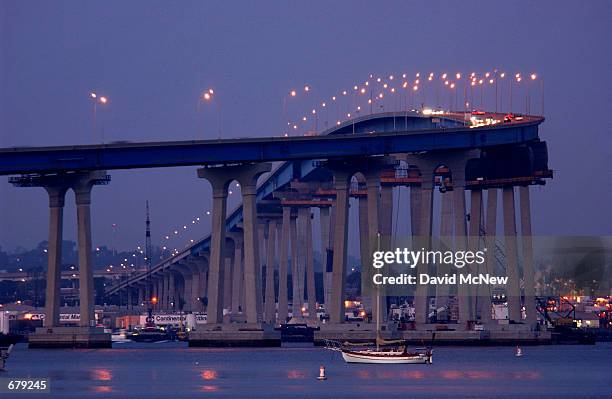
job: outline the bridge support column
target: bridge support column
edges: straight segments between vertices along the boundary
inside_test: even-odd
[[[316,284],[314,270],[313,240],[312,225],[312,218],[311,209],[307,207],[306,230],[306,280],[307,298],[309,317],[311,321],[317,320]]]
[[[91,258],[91,227],[90,212],[91,190],[94,185],[107,183],[110,179],[103,170],[93,172],[51,175],[27,176],[11,180],[12,184],[19,187],[44,187],[49,195],[49,226],[47,283],[44,327],[37,329],[35,333],[30,335],[29,346],[33,348],[40,347],[109,347],[111,343],[109,334],[104,334],[103,330],[95,328],[93,272]],[[66,327],[59,327],[61,260],[61,254],[63,219],[63,208],[65,201],[65,194],[69,188],[75,192],[77,211],[77,226],[80,290],[80,321],[78,326]]]
[[[179,295],[178,307],[177,305],[178,310],[187,311],[191,311],[194,303],[192,291],[193,289],[193,272],[191,268],[185,264],[182,263],[175,266],[174,270],[181,274],[183,279],[182,290],[182,295]]]
[[[198,311],[205,311],[206,309],[205,303],[207,303],[208,297],[208,281],[209,265],[207,256],[202,256],[202,262],[200,280],[200,286],[198,291],[198,295],[200,299],[198,307]]]
[[[267,224],[267,243],[266,250],[266,275],[265,298],[265,308],[264,321],[268,323],[274,323],[276,318],[275,287],[275,283],[274,274],[275,270],[276,234],[276,222],[270,219]]]
[[[61,275],[62,240],[63,226],[63,210],[65,199],[66,188],[62,187],[45,187],[49,196],[49,210],[50,214],[49,221],[48,256],[47,284],[46,289],[45,316],[44,327],[52,327],[59,326],[60,303],[61,299],[60,291]]]
[[[441,250],[452,250],[452,246],[453,224],[454,220],[453,215],[453,205],[452,192],[447,191],[441,194],[441,217],[440,226]],[[437,322],[450,321],[449,297],[450,293],[450,287],[446,284],[436,285],[436,309],[445,308],[442,312],[437,312]],[[437,264],[436,275],[443,276],[450,271],[449,266],[444,264]]]
[[[75,195],[77,210],[77,224],[78,246],[80,298],[80,321],[79,325],[82,327],[95,327],[95,316],[94,312],[95,296],[93,281],[93,265],[91,255],[91,220],[90,216],[91,190],[98,180],[106,176],[106,172],[92,172],[79,179],[73,187]]]
[[[420,221],[421,201],[421,193],[422,195],[421,187],[413,185],[410,188],[410,218],[411,234],[415,239],[418,235],[418,230]]]
[[[331,256],[331,246],[330,233],[331,225],[330,221],[331,215],[331,211],[330,207],[321,207],[320,210],[321,245],[321,259],[323,279],[324,300],[326,312],[329,312],[329,308],[331,292],[331,277],[332,273]]]
[[[259,302],[258,309],[260,309],[259,317],[263,317],[265,294],[263,284],[263,278],[264,280],[263,272],[267,261],[266,256],[267,225],[267,221],[257,218],[257,232],[259,260],[256,272],[256,282],[257,298]]]
[[[309,208],[303,207],[299,207],[297,210],[297,235],[297,275],[295,276],[297,283],[297,295],[294,291],[294,307],[297,301],[297,316],[296,313],[296,309],[294,308],[294,318],[300,319],[303,318],[302,307],[304,303],[306,279],[305,281],[308,259],[308,224],[307,220],[310,216]]]
[[[332,282],[332,292],[333,294],[330,306],[330,323],[343,323],[345,319],[344,308],[346,273],[346,265],[348,234],[349,186],[349,180],[352,175],[344,171],[337,170],[333,172],[334,176],[334,187],[336,191],[336,211],[334,225],[334,252]],[[294,295],[294,304],[295,302],[295,293]]]
[[[485,246],[489,252],[484,264],[485,269],[483,273],[493,273],[495,270],[494,256],[496,248],[497,211],[498,193],[498,188],[487,188],[487,205],[485,228]],[[492,316],[492,301],[490,287],[483,291],[483,296],[479,298],[478,305],[482,323],[490,327],[496,325],[496,321]]]
[[[160,309],[164,311],[168,311],[170,307],[169,306],[169,300],[168,289],[169,287],[168,272],[164,272],[161,276],[160,281],[161,279],[162,292],[159,299]]]
[[[520,213],[521,217],[521,228],[523,255],[524,296],[524,304],[526,315],[526,323],[533,327],[537,321],[535,302],[535,291],[533,259],[533,248],[531,222],[530,190],[529,186],[519,186]]]
[[[453,193],[454,199],[455,235],[455,251],[464,251],[468,248],[467,233],[466,206],[464,180],[462,171],[458,171],[461,173],[461,178],[457,180],[455,169],[453,169],[453,181],[454,189]],[[457,298],[459,311],[458,320],[458,325],[465,330],[468,326],[468,322],[471,318],[470,309],[470,297],[471,291],[469,285],[459,284],[457,288]],[[468,273],[464,267],[460,272]]]
[[[518,255],[515,204],[514,187],[508,186],[503,188],[502,192],[503,204],[504,230],[506,249],[507,269],[508,283],[507,288],[508,314],[509,320],[517,322],[522,322],[521,309],[521,296],[519,280]]]
[[[223,289],[223,307],[224,311],[231,309],[232,292],[232,284],[234,271],[233,268],[234,261],[233,257],[234,247],[226,249],[227,253],[226,252],[225,261],[225,265]],[[231,255],[228,253],[231,248]]]
[[[138,306],[140,307],[144,303],[145,297],[145,289],[142,285],[140,286],[139,286],[137,290],[138,292]]]
[[[429,248],[431,243],[432,225],[433,199],[433,172],[428,170],[420,170],[423,177],[420,192],[420,209],[418,213],[419,217],[417,244],[415,248]],[[421,327],[428,322],[428,287],[419,283],[417,287],[414,299],[415,313],[415,326]],[[428,264],[417,264],[417,274],[427,273]]]
[[[159,276],[156,276],[154,283],[155,303],[153,307],[154,310],[158,312],[161,310],[161,299],[163,294],[163,290],[161,284],[161,280]]]
[[[190,334],[189,346],[280,346],[280,333],[273,330],[272,326],[262,323],[261,294],[261,286],[258,282],[259,248],[257,233],[257,192],[256,187],[258,176],[271,170],[271,164],[267,163],[256,164],[198,169],[198,176],[209,180],[213,187],[214,198],[213,205],[213,228],[211,236],[211,247],[209,269],[208,321],[204,329],[199,329],[196,334]],[[221,293],[223,292],[223,283],[222,266],[225,242],[225,212],[228,184],[235,179],[240,183],[243,202],[244,257],[245,303],[246,323],[250,327],[246,331],[243,324],[220,324],[222,319]]]
[[[185,262],[185,266],[186,265],[191,276],[187,281],[186,279],[186,284],[190,281],[190,286],[186,293],[186,297],[185,301],[189,304],[188,310],[195,312],[199,310],[201,306],[201,302],[199,299],[200,295],[201,279],[201,261],[194,260],[190,260]]]
[[[280,240],[279,278],[278,303],[278,315],[277,322],[282,324],[286,322],[288,318],[288,266],[289,243],[291,216],[291,208],[287,206],[283,206],[282,217]]]
[[[369,266],[371,262],[370,256],[371,244],[369,232],[369,227],[368,196],[362,196],[358,198],[358,211],[359,233],[360,255],[360,260],[362,267],[361,273],[362,279],[371,279],[371,272],[372,268]],[[365,310],[373,309],[373,299],[371,295],[366,295],[362,291],[362,303]],[[378,229],[374,227],[372,229],[376,232]],[[361,188],[367,190],[366,186]],[[366,182],[362,182],[364,186]],[[364,284],[362,284],[363,289]]]
[[[380,214],[382,202],[381,197],[380,172],[377,170],[366,174],[367,200],[368,241],[366,256],[366,261],[363,267],[362,274],[368,281],[367,285],[362,283],[362,286],[371,286],[371,282],[373,269],[371,265],[371,254],[379,249],[379,244],[381,250],[387,250],[389,247],[382,247],[383,243],[383,235]],[[372,288],[369,294],[372,305],[372,319],[376,321],[379,316],[382,323],[384,315],[383,303],[387,301],[383,291],[379,286]]]
[[[198,169],[198,177],[205,178],[211,183],[213,191],[212,224],[208,286],[207,323],[214,324],[221,323],[223,314],[222,298],[224,275],[225,232],[226,234],[225,226],[227,202],[227,190],[229,182],[223,171],[208,169]]]
[[[470,250],[475,252],[483,249],[480,242],[480,234],[482,227],[483,202],[482,201],[482,190],[478,189],[474,189],[470,191],[470,211],[469,234],[469,246]],[[484,296],[488,291],[488,287],[481,284],[471,289],[471,292],[476,294],[475,296],[471,295],[472,302],[469,309],[470,319],[477,320],[482,317],[477,308]],[[477,268],[479,269],[471,271],[474,273],[483,273],[482,267]]]
[[[297,217],[291,217],[290,225],[291,257],[292,285],[292,318],[301,318],[301,313],[302,301],[299,295],[298,266],[299,262],[298,243],[298,238]]]
[[[167,274],[167,309],[172,312],[174,312],[176,308],[175,291],[175,281],[174,274],[171,270]]]
[[[242,232],[231,232],[231,236],[234,242],[234,257],[233,255],[234,262],[233,267],[232,286],[231,309],[232,315],[237,315],[242,312],[242,303],[241,301],[242,297],[243,275],[244,272],[242,256],[243,250],[243,236]]]

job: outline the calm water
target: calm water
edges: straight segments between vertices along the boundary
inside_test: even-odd
[[[30,350],[20,343],[9,360],[8,371],[0,374],[3,378],[47,377],[51,378],[51,394],[12,395],[19,398],[27,397],[60,398],[92,396],[121,398],[160,397],[168,398],[199,397],[287,397],[300,398],[325,397],[376,398],[380,397],[429,398],[612,398],[611,370],[612,362],[612,345],[525,347],[525,357],[516,358],[512,347],[471,348],[441,347],[434,349],[434,365],[346,365],[338,354],[318,348],[228,349],[192,349],[181,343],[168,342],[147,344],[141,343],[115,344],[115,348],[98,350]],[[326,365],[328,381],[316,381],[320,364]]]

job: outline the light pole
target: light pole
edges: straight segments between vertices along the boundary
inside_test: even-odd
[[[213,89],[209,88],[201,93],[198,99],[197,106],[197,111],[199,115],[201,112],[201,103],[208,103],[212,102],[213,97],[215,93]],[[203,134],[205,125],[204,122],[204,118],[203,116],[201,117],[202,123],[202,128]],[[219,127],[219,139],[220,137],[220,125]],[[204,135],[204,139],[206,138],[205,133]]]
[[[500,94],[499,98],[500,104],[499,108],[502,113],[504,112],[503,103],[503,82],[501,82],[500,85]],[[499,75],[500,80],[505,78],[505,72],[501,72]],[[497,83],[496,84],[497,86]]]
[[[541,95],[541,113],[542,117],[544,114],[544,83],[542,78],[541,77],[539,78],[541,85],[540,84],[541,88],[540,87]],[[538,75],[535,73],[530,74],[530,76],[532,82],[538,79]],[[531,89],[530,87],[528,89],[529,105],[530,107],[531,99]]]
[[[92,122],[92,140],[94,144],[96,142],[97,134],[96,130],[97,108],[98,103],[105,105],[108,103],[108,98],[105,96],[99,96],[96,92],[90,92],[90,97],[92,101],[93,105]],[[104,142],[104,138],[102,136],[102,142]]]

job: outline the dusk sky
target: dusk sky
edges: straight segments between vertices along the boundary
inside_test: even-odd
[[[283,97],[293,88],[308,84],[314,89],[301,108],[292,103],[287,112],[296,117],[323,99],[366,79],[370,73],[485,71],[496,68],[510,72],[537,73],[545,82],[545,122],[540,128],[540,137],[548,142],[550,168],[555,170],[554,179],[532,191],[533,234],[570,235],[612,235],[612,167],[612,122],[606,117],[612,108],[611,72],[612,2],[605,0],[571,1],[343,1],[273,2],[55,1],[49,2],[0,0],[0,147],[84,144],[93,143],[92,103],[88,95],[92,90],[109,97],[109,103],[97,111],[98,143],[103,131],[104,141],[154,141],[217,138],[220,114],[222,137],[279,136],[283,127]],[[161,237],[210,210],[211,196],[210,184],[196,177],[195,167],[110,172],[113,181],[107,186],[94,188],[92,209],[94,245],[114,245],[119,249],[132,249],[144,241],[144,200],[151,202],[154,244],[162,244]],[[0,244],[4,249],[29,248],[48,237],[48,195],[41,188],[14,188],[0,177]],[[67,196],[63,237],[75,240],[76,218],[73,194]],[[197,113],[196,106],[201,91],[213,87],[216,98]],[[208,232],[207,220],[189,231],[178,245]]]

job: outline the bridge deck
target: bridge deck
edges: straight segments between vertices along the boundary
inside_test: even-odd
[[[83,171],[224,164],[246,162],[328,159],[356,156],[378,155],[410,152],[473,148],[523,142],[537,138],[537,127],[544,119],[539,117],[526,117],[521,121],[474,128],[465,127],[457,115],[427,117],[420,115],[401,113],[387,113],[360,118],[341,125],[325,134],[314,136],[252,138],[180,141],[145,143],[123,143],[94,145],[0,149],[0,175],[56,173],[66,171]]]

